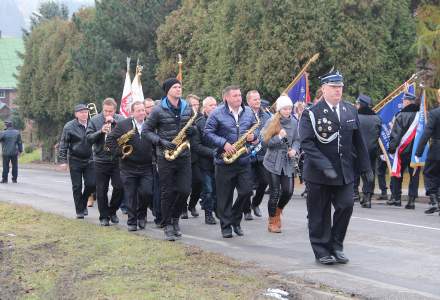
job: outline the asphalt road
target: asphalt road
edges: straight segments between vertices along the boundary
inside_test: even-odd
[[[286,208],[282,217],[283,234],[272,234],[267,232],[267,221],[266,198],[261,206],[264,216],[251,221],[243,221],[242,226],[246,236],[227,239],[221,237],[219,225],[205,225],[203,217],[182,220],[181,225],[184,235],[182,242],[199,246],[205,249],[221,253],[243,261],[252,261],[263,267],[280,273],[287,278],[325,285],[335,289],[369,299],[440,299],[440,215],[424,215],[423,211],[429,205],[417,202],[415,211],[394,207],[388,207],[382,202],[373,202],[373,209],[363,209],[356,203],[354,212],[345,242],[345,252],[351,261],[346,265],[323,266],[316,264],[308,239],[305,200],[300,197],[303,187],[299,186],[295,191],[293,198]],[[0,201],[5,201],[30,205],[38,209],[62,215],[71,218],[75,218],[69,173],[40,169],[20,169],[18,184],[0,184]],[[157,238],[163,238],[163,232],[155,227],[149,211],[149,222],[144,233]],[[97,205],[89,210],[88,221],[97,223]],[[124,225],[126,219],[124,215],[120,221]]]

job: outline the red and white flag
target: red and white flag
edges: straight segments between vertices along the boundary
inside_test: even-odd
[[[132,94],[133,102],[138,101],[143,102],[144,100],[144,96],[142,87],[141,78],[142,74],[143,66],[137,64],[136,70],[136,74],[134,79],[132,83]]]
[[[124,117],[128,117],[130,114],[130,105],[132,102],[132,87],[130,75],[129,70],[130,72],[130,59],[128,56],[127,61],[127,69],[125,81],[121,100],[120,110],[120,114],[124,116]]]
[[[391,176],[396,177],[401,177],[401,155],[402,153],[414,139],[416,134],[420,115],[420,112],[417,112],[417,113],[407,132],[406,132],[402,138],[400,143],[395,152],[392,166],[391,171]]]

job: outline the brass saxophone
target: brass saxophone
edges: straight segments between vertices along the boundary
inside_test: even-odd
[[[258,128],[260,124],[260,120],[256,114],[256,116],[257,122],[248,130],[232,145],[236,150],[235,154],[229,155],[227,153],[223,153],[222,157],[225,164],[230,164],[234,162],[236,160],[243,154],[248,152],[248,150],[246,147],[246,141],[247,135],[251,134],[252,133]]]
[[[164,151],[164,156],[166,160],[171,161],[175,160],[180,154],[183,151],[187,148],[189,149],[190,148],[190,144],[186,138],[186,131],[193,123],[197,117],[197,113],[194,109],[193,111],[193,115],[190,119],[185,125],[179,132],[176,137],[172,140],[172,143],[176,145],[176,149],[172,150],[168,150],[168,149]]]
[[[121,149],[122,154],[122,159],[124,159],[130,155],[132,155],[131,154],[133,150],[133,146],[127,144],[128,142],[136,132],[134,128],[132,129],[117,139],[117,142],[118,144]]]

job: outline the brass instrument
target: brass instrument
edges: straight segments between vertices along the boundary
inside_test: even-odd
[[[132,129],[117,139],[118,146],[121,148],[122,155],[122,159],[124,159],[130,155],[132,155],[131,154],[133,150],[133,146],[127,144],[130,139],[132,138],[135,133],[136,132],[134,128]]]
[[[194,122],[197,117],[197,113],[194,109],[193,111],[193,115],[190,119],[185,125],[179,132],[176,137],[172,140],[172,143],[176,145],[176,149],[172,150],[168,150],[168,149],[164,151],[164,156],[168,161],[172,161],[176,159],[180,154],[183,151],[187,148],[189,149],[190,145],[186,138],[186,131]]]
[[[260,120],[256,114],[256,116],[257,122],[248,130],[232,145],[236,150],[235,154],[229,155],[227,153],[223,153],[222,157],[225,164],[230,164],[237,160],[240,156],[248,151],[245,144],[246,144],[246,139],[248,135],[252,133],[258,128],[260,124]]]
[[[88,103],[87,106],[88,111],[89,109],[89,114],[90,118],[91,118],[99,113],[98,112],[98,111],[95,103]]]

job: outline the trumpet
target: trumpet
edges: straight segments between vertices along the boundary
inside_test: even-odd
[[[89,114],[90,118],[91,118],[99,113],[98,112],[98,111],[95,103],[88,103],[87,106],[88,111],[89,109]]]

